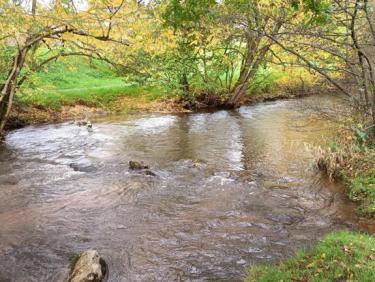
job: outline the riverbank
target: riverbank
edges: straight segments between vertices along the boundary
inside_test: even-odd
[[[43,69],[34,73],[25,81],[17,92],[7,129],[12,129],[34,124],[54,123],[69,120],[89,118],[109,114],[124,114],[142,112],[154,112],[171,113],[193,111],[209,108],[216,109],[222,108],[229,97],[228,91],[217,85],[208,93],[205,85],[197,84],[191,85],[189,95],[185,96],[180,93],[178,86],[159,81],[144,81],[125,76],[104,62],[80,57],[75,57],[67,59],[62,59],[50,64]],[[329,87],[318,77],[303,69],[284,70],[276,65],[258,72],[246,95],[242,100],[242,104],[252,104],[267,101],[292,98],[330,91]]]
[[[130,114],[142,112],[145,113],[149,112],[160,113],[173,113],[188,112],[177,100],[172,98],[168,99],[163,98],[153,99],[148,99],[147,96],[132,96],[128,95],[120,96],[106,102],[95,104],[89,102],[91,101],[76,100],[69,103],[63,103],[58,107],[44,106],[32,103],[16,103],[8,121],[6,129],[9,130],[20,128],[29,125],[34,125],[50,123],[58,123],[71,120],[89,119],[91,118],[113,114]]]
[[[301,250],[292,258],[275,265],[261,265],[250,268],[245,281],[335,281],[375,281],[375,239],[373,235],[355,232],[341,231],[328,234],[312,249],[305,251]],[[366,217],[370,220],[375,218],[375,143],[369,127],[357,122],[354,127],[352,122],[345,121],[335,138],[328,147],[319,149],[320,156],[318,160],[318,167],[334,181],[343,182],[348,198],[353,201],[358,203],[357,213],[362,217]]]
[[[342,181],[345,185],[349,199],[359,204],[357,211],[361,216],[375,218],[375,139],[371,132],[371,128],[358,122],[353,125],[344,124],[336,137],[327,148],[320,150],[320,157],[318,161],[318,167],[334,181]]]
[[[7,126],[7,130],[19,128],[29,125],[52,123],[58,123],[71,120],[88,119],[95,117],[113,114],[156,113],[179,113],[203,110],[206,109],[221,109],[226,106],[218,102],[213,100],[218,98],[203,95],[197,96],[195,102],[192,104],[187,103],[183,98],[158,87],[127,86],[120,93],[112,92],[106,92],[102,90],[98,92],[91,92],[87,90],[81,93],[73,89],[71,91],[53,92],[46,95],[42,93],[31,97],[23,97],[17,100],[11,113]],[[265,102],[286,99],[294,99],[316,94],[321,93],[322,89],[315,87],[301,89],[298,87],[284,91],[262,92],[245,96],[240,104],[249,105]],[[328,88],[323,88],[325,92],[332,91]]]

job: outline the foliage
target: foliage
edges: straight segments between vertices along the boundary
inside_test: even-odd
[[[194,26],[198,25],[200,20],[204,17],[211,14],[213,7],[217,5],[216,0],[188,0],[184,1],[178,0],[172,0],[167,3],[163,16],[166,26],[172,26],[175,30],[190,26]]]
[[[333,11],[333,7],[332,3],[329,2],[331,1],[323,0],[302,0],[304,1],[297,0],[293,0],[291,1],[291,5],[295,10],[301,9],[305,10],[307,13],[311,13],[312,17],[311,16],[310,21],[320,24],[324,24],[328,23],[329,20]]]
[[[0,85],[4,83],[6,78],[6,75],[10,67],[11,62],[12,58],[13,57],[16,50],[13,48],[7,47],[9,46],[0,45]]]
[[[249,269],[248,274],[245,280],[247,282],[255,281],[259,282],[290,281],[366,281],[375,281],[375,274],[374,270],[375,266],[375,238],[369,235],[344,231],[334,233],[331,233],[319,242],[318,245],[311,250],[305,251],[299,251],[295,257],[283,262],[276,266],[256,266]]]

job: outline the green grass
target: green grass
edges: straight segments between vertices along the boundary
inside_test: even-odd
[[[348,185],[349,191],[349,198],[355,201],[361,202],[359,209],[360,213],[366,215],[375,217],[375,168],[373,170],[366,174],[358,176],[350,180]]]
[[[178,95],[178,90],[168,92],[166,85],[151,86],[143,87],[126,79],[119,74],[109,65],[103,61],[89,59],[85,57],[66,57],[50,63],[42,70],[36,73],[33,73],[23,85],[17,95],[17,100],[26,105],[33,105],[42,108],[59,109],[64,105],[73,106],[78,104],[108,109],[111,105],[115,101],[121,97],[142,98],[143,101],[151,101],[166,97],[170,97]],[[276,86],[279,79],[288,76],[285,72],[279,68],[271,67],[260,68],[249,89],[249,94],[261,94],[264,92],[273,91]],[[218,85],[209,85],[196,78],[191,78],[191,89],[196,90],[205,90],[210,89],[214,92],[221,93],[223,89]],[[37,53],[36,60],[41,60],[45,57],[49,50],[40,49]],[[234,79],[239,76],[239,70],[237,70]],[[224,96],[228,93],[224,91]]]
[[[249,88],[248,93],[251,94],[255,94],[267,92],[271,92],[276,86],[277,80],[287,75],[286,73],[277,68],[273,68],[269,67],[270,68],[260,68],[257,73]]]
[[[47,108],[58,109],[63,105],[68,105],[73,106],[79,104],[90,106],[99,106],[104,107],[108,106],[110,102],[115,101],[118,97],[127,96],[136,97],[140,95],[142,89],[138,86],[126,85],[119,85],[115,83],[109,83],[106,85],[83,88],[60,89],[48,90],[44,90],[36,91],[30,94],[24,95],[19,99],[23,102]]]
[[[256,266],[249,269],[245,282],[257,281],[261,282],[288,281],[307,281],[311,282],[334,281],[355,281],[368,282],[375,281],[375,238],[369,235],[344,231],[328,234],[324,239],[320,241],[316,247],[309,251],[301,251],[293,258],[274,266]]]
[[[70,57],[70,58],[52,63],[44,70],[32,75],[26,84],[22,87],[21,92],[17,98],[21,103],[33,105],[46,108],[58,109],[64,105],[72,105],[81,104],[91,106],[97,106],[106,108],[114,101],[120,97],[131,97],[136,98],[142,96],[148,101],[156,100],[166,95],[165,89],[158,87],[144,87],[128,82],[117,74],[109,65],[99,61],[91,61],[86,58],[78,57]]]

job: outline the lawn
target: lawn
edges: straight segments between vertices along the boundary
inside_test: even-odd
[[[69,57],[71,58],[51,63],[47,68],[32,75],[27,82],[23,85],[17,98],[19,102],[46,108],[57,109],[64,105],[72,105],[81,104],[91,106],[99,106],[105,108],[120,97],[131,97],[136,98],[142,96],[148,101],[155,100],[165,96],[167,92],[160,87],[144,87],[128,81],[122,77],[112,68],[109,65],[99,61],[91,61],[86,58],[78,57]]]

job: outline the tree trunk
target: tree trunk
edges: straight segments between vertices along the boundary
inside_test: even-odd
[[[183,73],[183,74],[180,79],[180,83],[181,89],[182,90],[184,95],[188,95],[190,91],[190,89],[188,79],[186,73]]]
[[[8,118],[12,107],[14,95],[17,87],[17,81],[22,68],[24,64],[27,53],[29,51],[29,47],[24,47],[23,49],[19,50],[15,57],[13,61],[13,65],[8,75],[7,79],[2,87],[0,98],[0,135],[2,135]]]
[[[32,5],[31,12],[34,17],[36,14],[36,4],[37,0],[32,0]]]
[[[259,42],[257,39],[257,41],[253,39],[248,39],[247,42],[247,47],[246,56],[242,64],[239,78],[238,79],[231,92],[231,96],[227,104],[230,107],[236,107],[240,98],[244,95],[248,86],[248,75],[251,70],[252,64],[254,60],[256,54],[256,50],[258,46]]]
[[[253,50],[254,47],[251,43],[248,47],[247,57],[245,61],[244,66],[241,70],[239,78],[231,93],[231,97],[227,103],[227,106],[234,108],[238,107],[240,102],[241,98],[245,95],[251,81],[254,77],[257,71],[259,66],[264,59],[271,45],[267,45],[260,49],[255,60],[256,50]]]
[[[234,108],[239,106],[240,99],[246,94],[250,81],[254,78],[259,66],[263,61],[269,50],[272,44],[272,40],[268,39],[264,46],[260,48],[261,41],[263,37],[258,36],[254,38],[248,38],[247,44],[247,48],[246,57],[243,64],[241,69],[240,76],[234,88],[231,93],[231,97],[227,103],[227,106]],[[275,34],[279,31],[283,24],[282,20],[275,23],[275,24],[272,30],[271,34]],[[266,23],[262,28],[266,27],[267,21]]]

